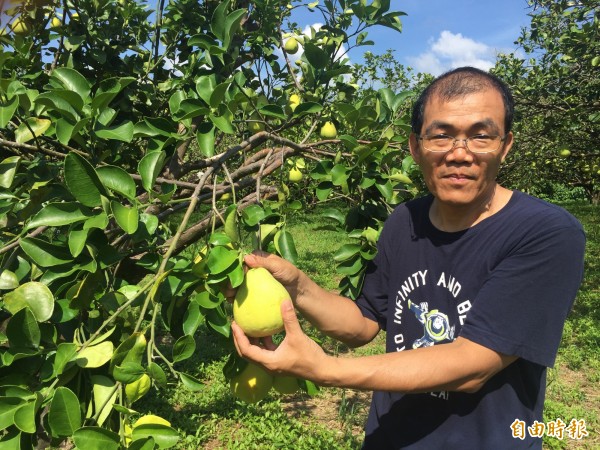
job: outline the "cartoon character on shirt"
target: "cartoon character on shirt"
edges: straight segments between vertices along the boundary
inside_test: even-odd
[[[426,347],[431,346],[446,339],[453,340],[454,336],[455,327],[451,326],[447,315],[436,309],[429,311],[427,302],[421,302],[419,306],[408,299],[408,308],[414,313],[416,317],[424,326],[424,335],[413,342],[413,348]]]

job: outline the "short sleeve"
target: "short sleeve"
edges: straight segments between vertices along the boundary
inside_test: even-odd
[[[494,268],[480,290],[461,331],[461,336],[504,354],[513,355],[549,367],[553,366],[562,334],[564,323],[571,308],[582,279],[585,238],[581,225],[573,218],[568,226],[564,224],[548,228],[544,226],[516,248]]]

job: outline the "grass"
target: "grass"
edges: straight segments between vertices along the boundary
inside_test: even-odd
[[[248,405],[235,400],[231,395],[222,374],[222,368],[231,349],[230,343],[202,328],[196,338],[200,351],[192,358],[180,363],[180,369],[204,381],[206,387],[202,392],[192,393],[179,386],[170,386],[145,397],[136,406],[137,411],[158,414],[170,421],[183,435],[177,449],[293,449],[360,449],[363,437],[362,428],[366,419],[370,398],[370,393],[344,389],[323,389],[314,397],[301,394],[282,396],[272,393],[265,400],[254,405]],[[580,204],[565,204],[566,208],[582,221],[588,238],[585,278],[573,309],[566,324],[556,366],[549,370],[544,422],[562,419],[568,425],[571,419],[584,420],[589,436],[579,439],[544,437],[544,449],[600,449],[599,389],[600,374],[600,207]],[[347,239],[344,233],[330,229],[331,221],[322,217],[317,210],[289,217],[289,229],[294,236],[299,256],[298,266],[326,288],[336,290],[339,281],[333,262],[333,253]],[[333,353],[373,354],[385,352],[384,337],[383,332],[373,342],[363,348],[352,350],[328,339],[323,340],[324,348]]]

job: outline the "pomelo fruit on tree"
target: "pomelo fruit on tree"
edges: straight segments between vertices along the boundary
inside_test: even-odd
[[[273,384],[273,377],[258,365],[249,362],[248,365],[238,374],[231,378],[230,383],[230,389],[233,395],[245,402],[250,403],[255,403],[266,397]]]
[[[289,172],[288,177],[290,182],[297,183],[302,180],[303,176],[302,172],[296,167],[293,167]]]
[[[320,130],[320,134],[321,138],[326,139],[333,139],[337,137],[337,130],[335,126],[332,121],[326,121],[322,126]]]
[[[290,394],[294,393],[298,391],[300,387],[297,378],[292,376],[275,376],[273,380],[273,388],[282,394]]]
[[[243,282],[237,290],[233,304],[233,312],[234,320],[249,337],[263,337],[270,336],[284,329],[281,311],[281,303],[290,296],[284,286],[275,279],[267,269],[261,267],[252,268],[247,271]]]
[[[284,48],[287,53],[291,54],[295,54],[298,50],[299,46],[298,41],[293,37],[289,37],[284,44]]]

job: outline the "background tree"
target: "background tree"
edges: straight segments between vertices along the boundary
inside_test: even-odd
[[[8,21],[2,25],[0,63],[0,319],[3,323],[0,339],[0,445],[21,448],[71,441],[79,448],[166,448],[176,444],[178,433],[160,418],[146,417],[140,423],[133,405],[150,390],[175,380],[194,390],[203,390],[203,383],[182,371],[180,363],[196,352],[196,332],[203,323],[223,338],[223,346],[230,345],[229,306],[221,291],[225,284],[237,286],[243,281],[242,255],[255,247],[269,250],[295,261],[294,239],[286,229],[286,215],[315,201],[345,200],[348,214],[332,208],[327,213],[354,240],[336,253],[344,294],[357,294],[366,262],[373,257],[381,224],[395,204],[416,194],[411,180],[413,164],[406,149],[407,94],[384,88],[358,95],[345,51],[368,43],[367,29],[376,25],[400,30],[400,12],[390,11],[390,1],[328,0],[322,4],[271,0],[243,1],[161,1],[155,6],[130,0],[26,0],[6,10]],[[299,8],[313,13],[324,25],[305,34],[293,18]],[[241,368],[235,358],[226,368],[228,378]],[[303,51],[285,43],[293,37]]]
[[[600,131],[600,3],[595,0],[565,0],[555,1],[531,1],[531,26],[524,30],[517,41],[529,58],[523,59],[514,54],[500,55],[494,70],[510,84],[514,92],[519,114],[515,124],[517,151],[512,152],[503,172],[504,179],[512,186],[549,197],[556,196],[557,189],[579,187],[584,193],[586,198],[596,204],[600,203],[600,152],[598,146]]]

